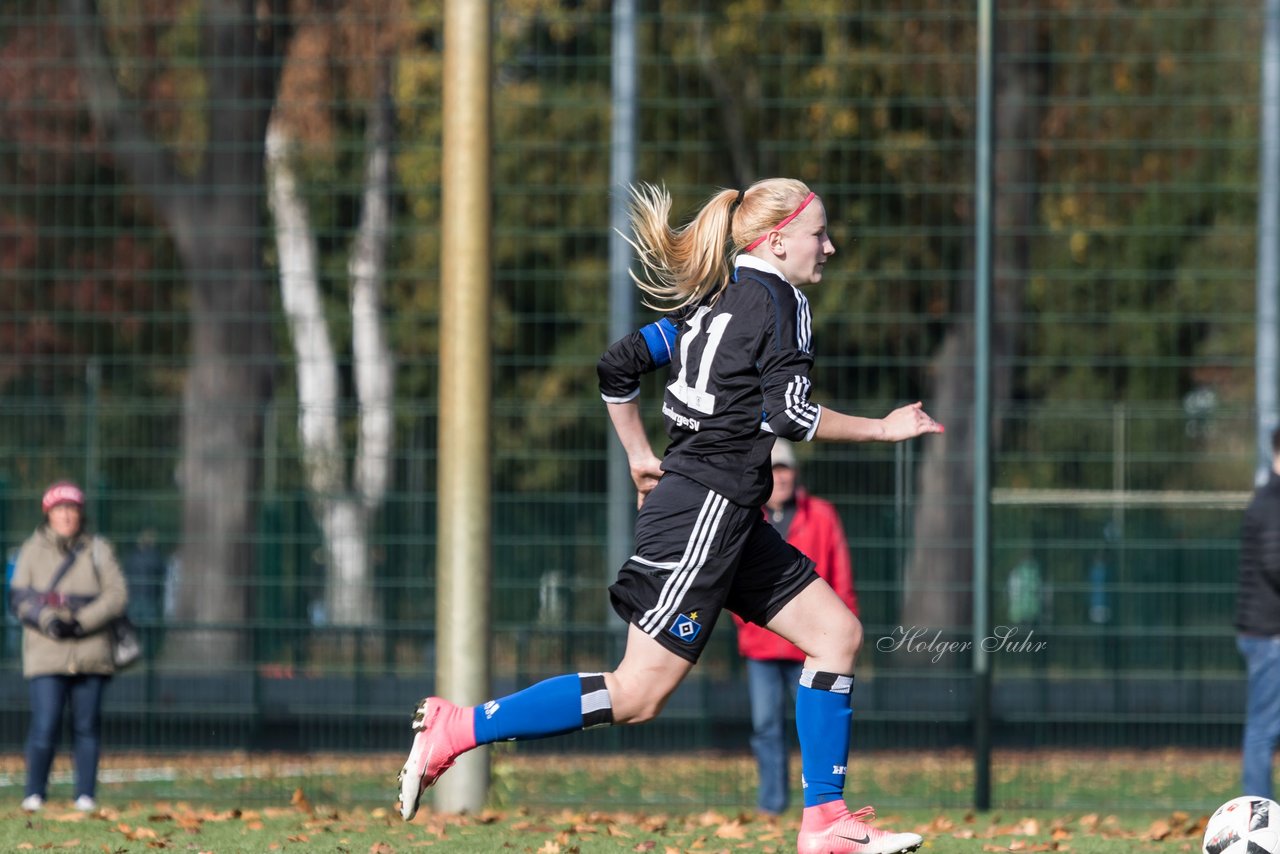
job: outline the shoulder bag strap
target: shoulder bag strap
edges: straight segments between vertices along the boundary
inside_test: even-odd
[[[52,592],[65,576],[75,561],[79,553],[78,547],[73,547],[56,571],[50,584],[46,592]]]

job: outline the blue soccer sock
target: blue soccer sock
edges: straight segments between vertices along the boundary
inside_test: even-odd
[[[843,794],[850,743],[852,675],[841,675],[805,669],[802,673],[796,699],[796,723],[801,751],[804,804],[806,808],[843,798]]]
[[[611,703],[602,673],[564,674],[545,680],[508,696],[488,702],[474,709],[474,731],[477,745],[500,741],[544,738],[613,723]]]

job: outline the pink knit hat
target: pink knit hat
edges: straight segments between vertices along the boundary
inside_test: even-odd
[[[83,509],[85,501],[83,491],[73,483],[66,481],[61,481],[53,484],[44,493],[41,504],[43,513],[47,514],[56,505],[66,503],[74,504]]]

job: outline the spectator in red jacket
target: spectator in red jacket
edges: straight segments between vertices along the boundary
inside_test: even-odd
[[[757,761],[759,778],[758,807],[763,813],[781,814],[789,803],[788,764],[789,751],[786,734],[786,708],[794,699],[805,655],[800,649],[762,626],[746,623],[735,615],[740,653],[746,659],[753,732],[750,742]],[[788,542],[816,562],[816,570],[855,614],[858,610],[847,543],[838,514],[831,503],[811,495],[799,486],[795,455],[790,443],[779,437],[772,451],[773,490],[764,509],[767,519]]]

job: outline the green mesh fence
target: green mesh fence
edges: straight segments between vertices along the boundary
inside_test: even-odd
[[[39,521],[38,496],[51,480],[69,476],[88,487],[92,527],[109,537],[134,577],[134,611],[148,638],[148,661],[113,682],[106,712],[109,750],[401,750],[408,707],[434,683],[437,380],[442,11],[432,0],[243,5],[243,18],[211,20],[202,5],[11,0],[0,9],[0,545],[10,557]],[[992,607],[1003,634],[993,667],[997,805],[1087,805],[1091,794],[1018,769],[1016,756],[1065,749],[1085,768],[1093,751],[1126,748],[1236,749],[1244,691],[1231,629],[1236,537],[1253,465],[1253,272],[1258,141],[1259,4],[1167,2],[1081,4],[1029,0],[998,5]],[[825,199],[837,253],[813,302],[819,401],[869,416],[918,398],[949,427],[948,436],[895,447],[805,447],[799,461],[809,489],[837,503],[849,537],[867,637],[856,694],[855,749],[966,757],[973,730],[969,652],[944,645],[970,638],[970,458],[976,9],[944,0],[886,3],[783,0],[652,0],[640,3],[638,178],[666,184],[684,216],[714,190],[781,173],[806,179]],[[604,596],[606,427],[593,370],[607,337],[611,5],[605,0],[494,1],[494,691],[562,672],[608,668],[623,636]],[[339,582],[324,511],[358,499],[359,367],[353,354],[353,261],[370,154],[383,145],[390,163],[381,322],[394,358],[393,444],[370,460],[388,479],[368,513],[363,583]],[[518,753],[747,750],[746,679],[725,625],[658,723],[517,747]],[[300,352],[289,322],[266,140],[276,130],[315,255],[312,279],[332,353]],[[339,474],[319,490],[309,476],[299,415],[299,364],[328,363]],[[0,743],[20,750],[27,711],[13,621],[3,635]],[[969,804],[968,777],[957,771],[911,792],[880,791],[889,803]],[[725,794],[708,782],[703,800],[751,803],[750,779]],[[1127,788],[1136,806],[1172,801],[1137,781]],[[374,798],[353,783],[335,798]],[[1233,791],[1201,793],[1207,807]]]

